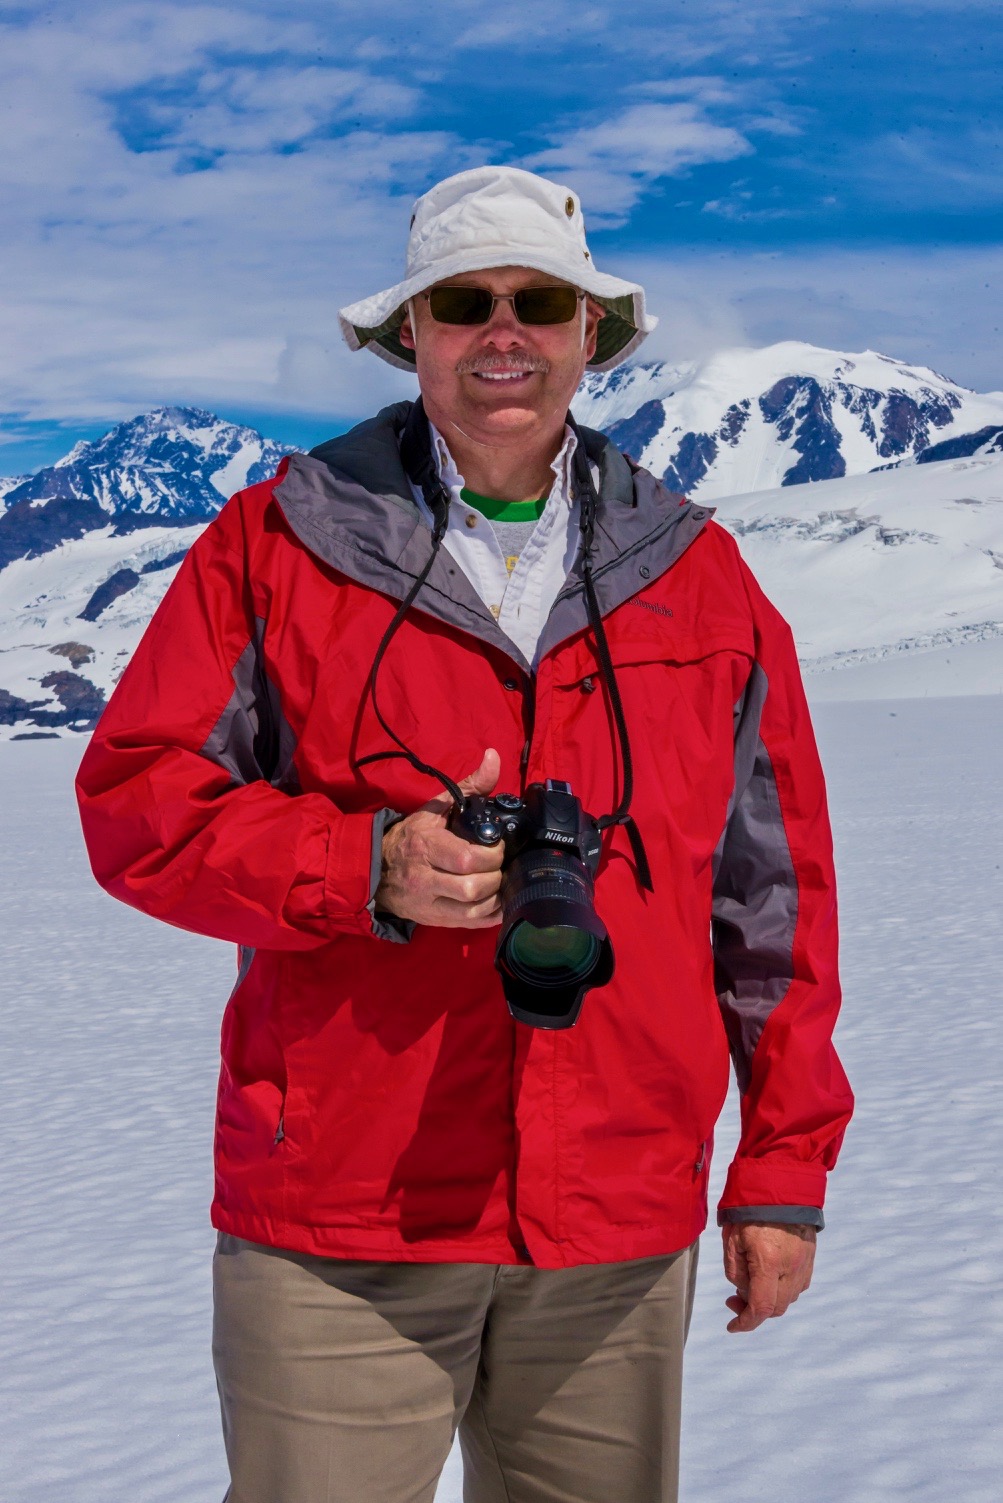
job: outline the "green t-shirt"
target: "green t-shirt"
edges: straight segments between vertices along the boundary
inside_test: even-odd
[[[525,502],[509,502],[482,496],[465,487],[461,491],[461,500],[488,520],[504,555],[508,574],[512,573],[522,549],[532,534],[547,502],[547,497]]]

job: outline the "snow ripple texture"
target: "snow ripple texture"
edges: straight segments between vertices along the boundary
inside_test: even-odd
[[[810,1496],[816,1502],[996,1503],[1001,1449],[998,1376],[1000,1203],[998,1112],[1001,812],[997,791],[1003,698],[823,704],[816,717],[830,784],[841,878],[846,1003],[838,1041],[860,1101],[828,1205],[815,1285],[788,1316],[749,1337],[728,1336],[716,1230],[707,1231],[685,1382],[683,1503],[781,1503]],[[210,1156],[219,1018],[235,972],[231,949],[160,925],[114,903],[93,886],[79,839],[70,785],[79,742],[0,746],[5,908],[2,1081],[6,1143],[0,1166],[3,1303],[0,1312],[0,1495],[6,1503],[219,1503],[226,1480],[210,1355]],[[437,1503],[460,1503],[460,1466],[454,1453],[441,1480]],[[734,1101],[719,1129],[715,1190],[734,1138]]]

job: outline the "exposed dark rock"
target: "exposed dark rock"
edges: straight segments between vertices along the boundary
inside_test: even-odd
[[[78,669],[85,664],[93,661],[95,655],[92,647],[76,642],[67,642],[54,645],[48,649],[51,654],[64,657],[69,660],[73,669]]]
[[[844,407],[859,418],[861,430],[873,443],[877,444],[877,436],[872,414],[873,410],[879,406],[884,394],[871,388],[854,387],[841,382],[835,382],[835,389]]]
[[[37,731],[33,732],[20,732],[13,735],[9,740],[16,741],[35,741],[45,739],[61,739],[57,732],[49,731]]]
[[[141,530],[145,530],[155,526],[160,527],[164,525],[164,520],[162,516],[141,512],[124,511],[113,518],[108,518],[112,525],[112,535],[116,537],[124,537]],[[209,520],[209,518],[194,518],[189,520]]]
[[[759,398],[759,405],[765,420],[775,426],[779,437],[786,441],[794,437],[793,449],[802,457],[783,476],[781,484],[785,486],[841,477],[847,471],[840,449],[840,435],[833,422],[830,397],[813,377],[785,377]]]
[[[0,570],[16,558],[37,557],[56,547],[63,541],[80,538],[89,531],[108,526],[110,518],[94,500],[70,495],[58,495],[42,505],[33,506],[28,498],[12,502],[0,517]]]
[[[78,730],[93,729],[105,705],[105,699],[101,690],[88,680],[68,670],[56,670],[42,677],[41,687],[51,690],[62,708],[53,709],[47,701],[35,700],[29,701],[0,688],[0,725],[13,725],[24,720],[36,726],[52,728],[71,725]],[[28,739],[30,733],[24,733],[24,739]]]
[[[116,571],[95,590],[78,618],[92,622],[97,620],[101,614],[113,601],[134,588],[140,581],[140,575],[128,567]]]
[[[168,569],[183,561],[187,552],[186,548],[172,553],[164,558],[150,561],[142,566],[140,573],[144,575]]]
[[[928,424],[916,401],[905,394],[893,391],[889,395],[882,420],[882,438],[877,450],[882,456],[901,455],[907,452],[922,450],[928,443]]]
[[[751,406],[750,400],[746,398],[737,404],[732,404],[725,412],[719,432],[719,437],[732,445],[736,444],[747,422]]]
[[[615,446],[637,460],[647,445],[660,432],[665,420],[664,406],[661,401],[652,400],[643,404],[630,417],[614,423],[605,431]]]
[[[987,453],[1003,452],[1003,425],[990,425],[971,433],[957,436],[927,447],[917,458],[917,463],[929,463],[945,460],[968,457],[983,449]]]
[[[37,715],[33,717],[37,723],[54,724],[77,724],[82,721],[87,721],[87,729],[93,728],[105,706],[105,698],[102,690],[85,678],[68,670],[56,670],[45,675],[41,680],[41,687],[50,689],[63,707],[65,718],[54,720],[50,718],[42,722]]]
[[[35,720],[35,712],[42,707],[45,701],[28,701],[0,688],[0,725],[13,725],[23,720]]]
[[[663,480],[670,489],[686,496],[702,479],[717,456],[718,445],[714,435],[689,433],[684,436],[673,461],[664,472]]]
[[[889,393],[882,421],[882,440],[877,450],[884,457],[913,453],[918,459],[920,452],[928,448],[930,427],[943,427],[952,421],[955,411],[960,405],[960,399],[953,393],[940,393],[930,390],[920,402],[900,391],[893,390]]]

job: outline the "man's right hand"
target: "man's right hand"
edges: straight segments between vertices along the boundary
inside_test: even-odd
[[[501,923],[502,909],[499,898],[504,845],[484,846],[466,841],[447,830],[447,819],[454,800],[444,793],[391,827],[382,838],[382,877],[375,896],[375,908],[424,925],[470,928],[490,927]],[[491,794],[500,774],[500,758],[496,749],[488,748],[478,769],[458,784],[464,793]]]

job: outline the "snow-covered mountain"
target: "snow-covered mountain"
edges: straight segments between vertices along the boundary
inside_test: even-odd
[[[121,424],[95,442],[77,444],[63,459],[31,476],[0,483],[0,729],[0,734],[37,736],[91,728],[124,665],[192,541],[234,491],[272,475],[288,447],[197,408],[166,407]]]
[[[717,505],[716,518],[739,539],[743,555],[772,599],[794,627],[803,666],[815,673],[862,662],[988,639],[1003,641],[1003,452],[909,466],[829,481],[723,498]]]
[[[573,408],[580,421],[608,432],[618,445],[677,490],[704,501],[758,490],[838,478],[925,456],[929,460],[965,457],[994,444],[1003,448],[1003,391],[980,396],[928,369],[910,366],[878,353],[847,354],[788,341],[762,349],[730,349],[697,364],[624,366],[607,375],[588,375]]]
[[[36,556],[89,532],[105,530],[111,522],[117,534],[152,526],[177,526],[210,519],[234,491],[271,475],[287,448],[246,427],[234,425],[198,408],[166,407],[123,423],[95,442],[77,444],[62,460],[8,486],[0,518],[0,570],[15,559]]]
[[[930,372],[871,354],[849,356],[789,343],[758,351],[733,351],[694,367],[637,366],[590,378],[575,405],[579,418],[609,431],[626,450],[700,500],[720,500],[718,520],[735,532],[764,586],[791,620],[808,670],[819,673],[852,663],[987,639],[1003,644],[1003,393],[978,395]],[[285,449],[278,444],[194,409],[167,408],[122,425],[94,444],[77,446],[63,461],[11,486],[0,519],[0,737],[57,735],[90,729],[189,546],[230,492],[272,474]]]
[[[8,494],[19,487],[32,477],[28,475],[20,475],[22,476],[4,477],[0,476],[0,515],[6,508]]]

